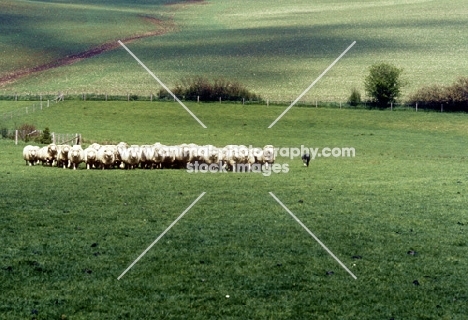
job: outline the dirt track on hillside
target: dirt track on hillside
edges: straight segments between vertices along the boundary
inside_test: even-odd
[[[19,79],[30,75],[51,69],[72,64],[98,55],[103,53],[120,47],[116,39],[112,41],[108,42],[101,45],[82,52],[57,59],[39,66],[21,69],[10,72],[5,75],[0,77],[0,87],[1,87],[14,82]],[[144,33],[129,37],[124,39],[120,39],[123,43],[127,43],[144,38],[162,35],[172,31],[175,31],[177,27],[172,19],[168,20],[162,20],[150,17],[143,17],[141,18],[157,26],[157,30]],[[170,5],[191,4],[200,4],[204,3],[204,0],[189,0],[173,3]]]

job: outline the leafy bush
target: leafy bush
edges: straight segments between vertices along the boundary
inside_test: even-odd
[[[353,88],[351,92],[351,94],[348,100],[348,102],[350,106],[356,106],[360,104],[361,102],[361,95],[359,91],[355,88]]]
[[[387,107],[390,103],[395,102],[400,95],[401,87],[406,84],[399,78],[403,70],[387,63],[378,63],[380,64],[375,64],[370,67],[369,74],[365,79],[364,83],[366,92],[371,98],[371,102],[375,103],[380,107]]]
[[[444,110],[449,111],[468,111],[468,77],[459,77],[452,85],[448,86],[434,85],[423,87],[419,89],[409,97],[409,103],[413,104],[420,103],[424,108],[440,110],[442,104],[444,106]]]
[[[217,79],[211,82],[206,78],[202,77],[197,77],[193,78],[188,78],[183,80],[170,90],[178,97],[182,97],[187,100],[191,100],[196,101],[198,98],[202,101],[218,101],[220,98],[224,101],[241,101],[242,99],[249,100],[261,100],[261,98],[247,89],[241,84],[237,82],[233,82],[223,79]],[[166,90],[162,89],[159,92],[159,98],[171,98],[171,95]]]

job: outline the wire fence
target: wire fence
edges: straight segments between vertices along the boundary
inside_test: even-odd
[[[50,107],[54,102],[65,101],[144,101],[175,101],[175,99],[164,97],[160,97],[156,94],[151,93],[147,94],[135,94],[131,93],[121,94],[93,93],[70,94],[66,93],[61,93],[55,94],[49,93],[33,94],[0,94],[0,100],[5,101],[28,101],[35,102],[30,106],[15,110],[2,113],[1,115],[4,120],[27,114]],[[295,106],[302,107],[329,108],[373,109],[374,108],[394,110],[408,110],[417,111],[422,110],[426,111],[430,110],[443,112],[454,110],[452,104],[448,103],[439,104],[420,102],[411,103],[401,102],[395,102],[383,108],[369,101],[363,101],[356,105],[352,105],[347,101],[330,101],[317,99],[306,101],[298,101]],[[290,105],[294,100],[281,100],[269,99],[251,100],[247,99],[229,100],[223,100],[220,98],[217,102],[223,103],[223,102],[236,104],[251,105]],[[203,101],[198,98],[196,102],[214,102],[212,101]],[[187,101],[184,96],[177,97],[181,100]],[[467,101],[465,110],[460,111],[468,111],[468,102]]]
[[[0,137],[14,140],[17,145],[19,141],[38,141],[43,133],[43,130],[34,130],[8,129],[4,126],[16,118],[44,110],[53,106],[62,101],[68,100],[77,101],[175,101],[175,99],[160,98],[157,94],[139,95],[133,94],[117,95],[88,93],[76,94],[60,93],[56,94],[46,93],[47,94],[0,95],[0,100],[9,101],[13,104],[17,101],[29,101],[33,102],[31,105],[4,112],[0,114]],[[294,105],[297,107],[318,108],[361,109],[375,109],[373,108],[386,109],[392,111],[439,111],[437,112],[455,111],[468,112],[468,101],[465,108],[456,108],[448,103],[437,105],[422,102],[410,104],[406,103],[392,103],[385,108],[381,108],[371,103],[364,101],[356,105],[352,105],[347,102],[325,101],[316,99],[312,101],[299,101]],[[222,101],[220,97],[219,103],[226,103],[247,105],[278,106],[287,106],[293,103],[293,100],[248,100],[244,99],[235,101]],[[52,142],[56,144],[63,144],[68,143],[81,144],[82,140],[80,134],[60,133],[51,133]],[[180,100],[185,101],[184,97],[178,97]],[[197,102],[203,102],[199,98]]]
[[[62,93],[54,94],[46,93],[48,94],[4,95],[0,95],[0,100],[9,101],[14,105],[15,101],[29,101],[33,102],[31,105],[0,113],[0,129],[2,132],[2,137],[12,137],[12,133],[16,130],[7,130],[6,128],[14,126],[18,129],[22,129],[11,123],[17,118],[47,109],[65,100],[69,101],[175,101],[174,99],[160,98],[156,94],[142,95],[131,94],[119,95],[97,94],[93,93],[71,94],[64,94]],[[460,106],[447,103],[436,105],[433,103],[391,103],[388,107],[382,108],[369,102],[364,101],[356,105],[352,105],[347,102],[325,101],[316,99],[312,101],[298,101],[295,105],[296,107],[319,108],[360,109],[384,109],[392,111],[414,111],[461,112],[468,112],[468,102]],[[244,99],[235,101],[222,101],[220,97],[219,103],[226,103],[247,105],[278,106],[287,106],[293,103],[293,100],[248,100]],[[69,139],[73,139],[71,134],[56,134],[56,143],[63,143]],[[20,133],[15,137],[15,141],[28,139],[28,133]],[[178,97],[180,100],[185,101],[184,97]],[[197,102],[203,102],[199,98]]]
[[[12,130],[8,129],[0,129],[0,134],[1,138],[14,140],[16,145],[17,145],[19,141],[40,143],[44,135],[44,130],[20,130],[16,129]],[[82,143],[82,139],[81,134],[77,133],[72,134],[66,133],[59,133],[52,132],[50,135],[50,143],[58,144],[68,144],[79,145]]]

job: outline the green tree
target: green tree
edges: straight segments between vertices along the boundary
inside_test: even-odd
[[[351,94],[349,98],[348,97],[348,102],[350,106],[356,106],[360,104],[361,102],[361,95],[359,91],[355,88],[353,88],[351,92]]]
[[[371,97],[371,101],[375,103],[380,107],[385,107],[396,100],[401,94],[401,89],[405,84],[403,80],[401,80],[400,76],[403,70],[387,63],[379,63],[371,66],[368,75],[365,79],[364,83],[367,94]]]
[[[52,140],[49,128],[47,126],[43,131],[40,137],[40,143],[43,144],[49,144],[53,141]]]

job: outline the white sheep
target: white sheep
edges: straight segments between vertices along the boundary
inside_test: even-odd
[[[42,162],[42,165],[47,164],[51,166],[52,166],[56,163],[57,157],[57,151],[58,153],[57,146],[54,144],[48,144],[50,145],[40,148],[40,149],[38,153],[38,161]]]
[[[275,162],[275,151],[273,145],[265,145],[263,149],[263,164],[267,167]]]
[[[179,144],[181,145],[174,146],[169,148],[169,153],[170,155],[172,151],[173,158],[174,156],[172,166],[176,168],[186,168],[188,163],[191,161],[193,155],[191,151],[191,145],[185,144]]]
[[[128,144],[124,142],[121,142],[115,146],[115,156],[114,167],[119,167],[122,169],[126,168],[125,167],[125,165],[123,162],[122,157],[125,153],[127,149],[129,146]]]
[[[141,152],[141,156],[140,161],[141,168],[150,169],[154,168],[153,167],[153,160],[155,157],[155,149],[154,145],[142,145],[140,148]]]
[[[70,150],[71,147],[68,145],[58,145],[57,148],[57,167],[63,167],[64,169],[68,167],[68,154]]]
[[[216,147],[212,145],[206,145],[202,146],[198,146],[198,157],[202,163],[205,163],[209,165],[212,164],[216,164],[219,162],[220,158],[220,150]]]
[[[38,154],[40,147],[28,145],[24,147],[23,152],[23,158],[26,162],[26,165],[32,166],[36,164],[38,160]]]
[[[139,165],[141,157],[141,151],[139,146],[137,145],[133,145],[123,151],[122,157],[122,161],[125,165],[126,170],[127,169],[135,169]]]
[[[154,164],[156,168],[170,168],[173,166],[175,159],[176,152],[175,151],[176,147],[163,145],[158,142],[154,146],[155,151],[153,159],[153,164]]]
[[[158,142],[153,145],[154,151],[152,162],[153,167],[158,168],[162,168],[163,157],[162,152],[163,145],[160,143]]]
[[[76,170],[80,163],[85,161],[84,160],[84,152],[81,146],[82,145],[73,145],[70,150],[68,154],[68,162],[69,162],[68,166],[69,168],[73,168],[73,170]]]
[[[84,150],[84,160],[87,169],[95,168],[99,165],[97,156],[98,150],[97,150],[93,147],[90,146]]]
[[[106,168],[113,168],[115,160],[115,157],[116,147],[111,145],[103,145],[99,150],[97,155],[97,159],[103,171]]]
[[[238,170],[246,171],[250,170],[249,159],[249,154],[250,154],[249,150],[246,146],[242,145],[228,145],[222,149],[222,156],[223,166],[228,169],[231,169],[234,173]]]

